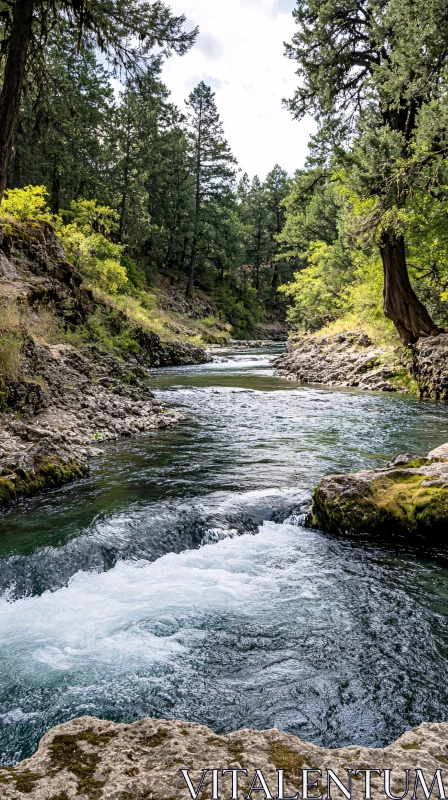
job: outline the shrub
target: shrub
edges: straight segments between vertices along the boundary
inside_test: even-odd
[[[44,186],[27,186],[22,189],[10,189],[5,191],[1,206],[1,212],[12,216],[18,219],[34,218],[52,220],[52,216],[47,205],[48,192]]]

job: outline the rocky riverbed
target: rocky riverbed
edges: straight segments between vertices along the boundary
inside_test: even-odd
[[[221,737],[205,726],[180,721],[144,719],[129,725],[115,724],[90,717],[84,717],[54,728],[45,735],[35,756],[13,768],[0,768],[0,794],[7,800],[23,800],[24,795],[35,800],[69,800],[79,796],[93,800],[129,800],[191,798],[184,770],[194,792],[202,799],[216,797],[212,784],[212,769],[218,781],[219,796],[224,800],[232,798],[232,781],[238,777],[238,797],[246,796],[253,785],[254,796],[291,797],[299,790],[302,794],[304,780],[326,795],[329,769],[347,786],[349,769],[362,771],[352,779],[351,798],[359,800],[365,795],[365,769],[381,770],[380,776],[372,775],[373,796],[384,795],[384,770],[391,770],[389,791],[401,797],[404,791],[404,770],[408,768],[411,792],[416,786],[417,797],[423,797],[421,782],[415,771],[420,770],[429,786],[437,769],[443,781],[448,761],[448,723],[423,723],[382,749],[351,746],[332,750],[318,747],[276,729],[263,731],[241,730]],[[256,770],[260,770],[270,795],[265,793]],[[278,791],[280,770],[284,783],[284,794]],[[321,773],[306,775],[305,769],[319,769]],[[333,782],[332,791],[337,791]]]

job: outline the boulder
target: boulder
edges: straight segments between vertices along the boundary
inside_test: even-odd
[[[326,531],[341,534],[357,535],[370,534],[391,535],[398,534],[413,538],[424,538],[427,543],[445,540],[448,527],[448,443],[432,451],[426,458],[408,454],[399,454],[384,468],[326,476],[314,492],[312,508],[312,526]]]

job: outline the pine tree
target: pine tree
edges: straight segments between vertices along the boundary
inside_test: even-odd
[[[88,0],[15,0],[4,10],[1,19],[0,59],[5,60],[2,88],[0,94],[0,202],[7,184],[8,168],[14,133],[19,113],[23,85],[27,71],[39,82],[45,79],[45,48],[50,34],[71,23],[77,33],[79,47],[84,43],[94,43],[106,56],[114,67],[121,68],[131,74],[137,73],[145,61],[151,58],[156,47],[167,53],[173,51],[184,54],[194,42],[197,31],[188,33],[183,30],[185,17],[174,17],[169,9],[159,0],[152,3],[138,0],[108,0],[104,2],[92,2]]]
[[[282,232],[285,222],[285,209],[283,202],[290,190],[291,186],[291,182],[286,171],[281,168],[277,163],[272,170],[268,173],[264,184],[266,195],[266,201],[269,215],[268,222],[268,226],[271,242],[270,252],[268,257],[272,268],[272,289],[274,294],[273,298],[275,303],[276,297],[276,293],[281,280],[280,271],[280,261],[276,258],[279,249],[278,238]]]
[[[439,329],[415,293],[409,280],[403,231],[393,222],[398,219],[419,176],[419,169],[415,162],[415,147],[419,137],[419,129],[428,109],[438,104],[440,125],[425,146],[424,164],[439,159],[442,153],[440,146],[446,137],[446,70],[448,63],[448,19],[445,0],[429,0],[423,4],[410,0],[341,0],[298,0],[294,15],[299,28],[286,54],[298,61],[300,85],[289,106],[298,119],[312,110],[325,128],[327,122],[334,126],[342,122],[357,133],[358,147],[347,167],[363,197],[377,200],[376,223],[384,272],[384,313],[395,325],[404,344],[415,342],[419,336],[437,334]],[[350,170],[355,160],[356,170]]]
[[[191,296],[193,291],[199,250],[204,234],[204,227],[206,223],[213,227],[217,219],[216,208],[233,200],[232,189],[235,177],[235,160],[224,137],[223,128],[216,106],[214,93],[204,82],[200,82],[190,95],[187,103],[190,151],[191,155],[191,169],[195,185],[194,205],[189,273],[186,295]]]

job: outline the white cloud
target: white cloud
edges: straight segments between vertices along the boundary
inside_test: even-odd
[[[171,57],[164,66],[164,80],[171,91],[174,102],[182,109],[184,101],[194,85],[203,80],[216,91],[216,100],[228,140],[242,170],[262,178],[277,162],[290,172],[303,165],[306,155],[309,135],[315,130],[315,123],[309,118],[297,123],[281,103],[283,97],[291,97],[296,86],[295,64],[283,55],[283,42],[291,40],[296,28],[291,13],[295,4],[293,0],[169,0],[174,14],[186,14],[189,27],[199,26],[201,31],[196,45],[185,57]]]

